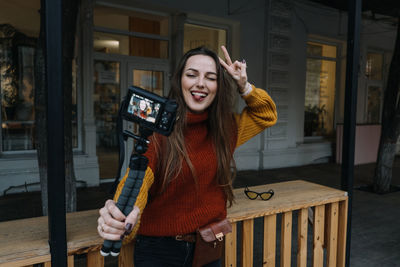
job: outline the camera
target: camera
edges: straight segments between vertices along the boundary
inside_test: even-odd
[[[176,118],[176,114],[178,106],[175,100],[165,98],[135,86],[130,86],[123,106],[121,116],[126,120],[137,123],[143,127],[166,136],[169,136],[173,129]]]

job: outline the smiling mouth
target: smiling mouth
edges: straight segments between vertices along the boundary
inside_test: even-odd
[[[202,92],[198,92],[192,91],[191,94],[195,100],[200,101],[204,99],[206,97],[207,97],[208,94]]]

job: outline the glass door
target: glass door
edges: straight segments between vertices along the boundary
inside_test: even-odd
[[[151,64],[147,63],[129,63],[127,73],[127,81],[129,86],[136,86],[163,97],[167,96],[169,87],[168,74],[168,64],[166,63]],[[137,134],[138,134],[138,125],[134,123],[130,122],[124,121],[124,128]],[[125,158],[129,159],[131,154],[133,150],[133,140],[128,140],[126,150]],[[128,167],[129,160],[126,159],[124,168]]]
[[[162,61],[153,64],[151,63],[129,63],[128,65],[127,78],[128,86],[132,85],[136,86],[163,97],[167,97],[169,90],[169,82],[168,75],[169,71],[168,62]]]
[[[132,85],[137,86],[161,96],[165,95],[165,89],[169,83],[166,82],[168,70],[168,64],[162,64],[130,63],[103,59],[94,61],[94,108],[96,128],[96,153],[98,158],[99,166],[100,179],[114,179],[117,172],[119,163],[119,146],[116,128],[119,108],[122,98],[126,95],[128,86]],[[129,159],[133,149],[133,140],[128,140],[125,147],[125,160],[121,172],[122,176],[129,163]],[[124,121],[124,129],[137,133],[138,126],[133,123]]]
[[[164,75],[164,71],[150,70],[136,69],[132,69],[131,76],[133,79],[131,85],[137,86],[161,96],[163,96]]]
[[[120,63],[116,61],[102,60],[94,60],[94,93],[93,98],[96,129],[96,153],[98,158],[100,178],[105,179],[114,178],[117,172],[119,156],[118,155],[118,142],[116,130],[116,125],[117,119],[121,96],[120,75]]]

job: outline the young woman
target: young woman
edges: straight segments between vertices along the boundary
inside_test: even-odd
[[[144,182],[133,211],[126,217],[116,206],[115,202],[120,194],[127,175],[121,181],[113,200],[108,200],[100,211],[97,230],[102,238],[110,240],[119,240],[125,237],[124,242],[129,242],[137,232],[135,247],[135,266],[191,266],[194,246],[192,238],[197,229],[210,223],[226,218],[227,208],[233,202],[232,183],[235,173],[235,166],[233,156],[235,148],[275,123],[277,119],[275,104],[266,92],[249,84],[247,80],[246,63],[237,61],[232,62],[226,48],[222,47],[226,62],[206,48],[199,48],[188,51],[183,57],[173,78],[169,97],[175,99],[179,105],[176,124],[173,132],[168,138],[157,134],[152,135],[150,147],[145,155],[149,158],[149,164],[145,174]],[[248,105],[240,114],[236,114],[232,111],[236,92],[238,92]],[[220,266],[220,262],[216,261],[206,266]],[[140,229],[138,221],[140,216]]]

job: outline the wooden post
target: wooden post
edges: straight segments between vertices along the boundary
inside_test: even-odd
[[[118,265],[120,267],[133,267],[134,265],[134,258],[133,254],[134,244],[133,242],[130,243],[125,245],[125,244],[121,247],[121,251],[119,256]]]
[[[297,262],[297,266],[300,267],[306,267],[307,265],[307,249],[308,227],[308,208],[304,208],[300,210],[299,209],[298,218],[298,241]]]
[[[276,214],[272,214],[274,215],[265,216],[264,219],[264,226],[263,257],[263,266],[270,267],[275,267],[276,259]]]
[[[244,267],[253,266],[253,237],[254,233],[253,232],[254,224],[254,220],[253,219],[243,220],[242,229],[242,266]]]
[[[346,263],[346,243],[347,227],[348,205],[348,199],[339,202],[339,216],[338,237],[338,241],[337,262],[337,266],[340,267],[344,267]]]
[[[327,222],[327,228],[325,232],[327,233],[327,238],[325,242],[326,243],[327,251],[327,267],[336,267],[337,261],[337,244],[338,228],[339,206],[338,202],[335,202],[328,205],[327,206],[327,214],[329,218]]]
[[[225,266],[228,267],[236,267],[237,259],[237,223],[235,222],[236,223],[232,223],[232,233],[226,235],[225,242],[225,256],[224,254],[225,262]]]
[[[281,266],[284,267],[290,267],[291,265],[291,259],[292,227],[292,211],[289,211],[282,214],[281,231]]]
[[[313,245],[314,243],[313,252],[313,267],[318,267],[323,266],[323,255],[324,233],[324,219],[325,207],[324,205],[320,205],[315,207],[314,216],[313,230],[314,234],[314,238]]]
[[[99,250],[94,250],[96,251],[89,251],[87,255],[87,267],[95,266],[102,267],[104,266],[104,257],[101,255]]]
[[[69,267],[74,267],[74,255],[70,255],[68,256],[67,265]]]

